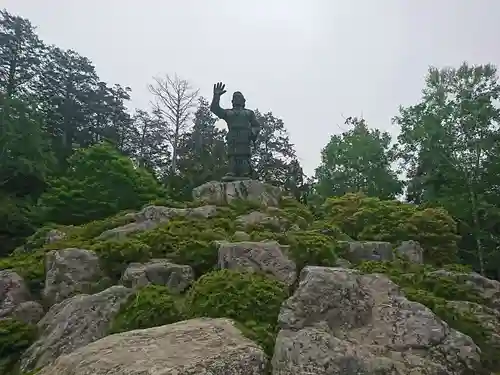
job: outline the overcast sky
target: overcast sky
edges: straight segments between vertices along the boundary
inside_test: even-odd
[[[211,97],[213,82],[224,81],[229,91],[223,98],[223,105],[230,106],[230,93],[239,89],[246,96],[248,108],[269,111],[284,120],[306,173],[311,174],[320,162],[320,151],[331,135],[343,131],[343,117],[363,115],[369,125],[397,134],[398,130],[390,121],[400,105],[413,104],[418,100],[428,66],[458,65],[464,60],[477,64],[491,62],[500,65],[500,1],[490,0],[302,0],[84,0],[0,0],[0,7],[31,20],[44,42],[67,49],[71,48],[91,59],[96,66],[102,80],[132,87],[134,107],[147,108],[151,97],[146,87],[152,76],[164,73],[177,74],[201,89],[202,96]]]

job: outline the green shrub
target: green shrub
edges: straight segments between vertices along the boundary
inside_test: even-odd
[[[97,243],[90,247],[99,256],[101,264],[108,276],[115,280],[119,280],[123,272],[130,263],[137,262],[145,262],[151,259],[152,252],[150,247],[146,244],[134,239],[128,239],[124,240],[109,240]]]
[[[92,221],[81,226],[76,229],[73,236],[86,240],[91,240],[108,230],[116,228],[133,222],[134,218],[131,216],[126,216],[127,210],[116,215],[102,220],[98,220]]]
[[[20,198],[13,195],[6,194],[0,191],[0,256],[5,256],[17,247],[23,243],[23,238],[33,233],[35,227],[32,216],[32,202],[27,198]]]
[[[7,318],[0,320],[0,374],[7,374],[12,371],[23,352],[36,340],[37,334],[37,327],[33,325],[29,325],[14,319]]]
[[[120,310],[113,320],[110,329],[110,333],[115,333],[128,331],[136,329],[142,329],[174,323],[185,319],[180,306],[179,297],[172,295],[169,291],[167,287],[155,285],[150,285],[137,289],[134,294],[129,297],[126,303],[121,306]]]
[[[45,245],[46,237],[49,232],[54,229],[58,229],[62,231],[58,225],[54,224],[47,224],[28,237],[26,239],[24,242],[23,251],[29,251],[41,248]]]
[[[308,223],[314,222],[314,217],[308,207],[302,204],[292,197],[283,197],[280,202],[280,207],[291,220],[294,217],[300,217],[304,219]]]
[[[310,230],[308,231],[291,231],[284,233],[260,232],[250,233],[251,237],[253,241],[274,240],[281,244],[290,246],[289,255],[296,263],[299,270],[307,265],[328,266],[335,266],[337,258],[335,242],[329,236],[321,234],[318,230]]]
[[[223,230],[210,227],[214,224],[209,220],[202,219],[200,220],[173,220],[169,222],[164,226],[145,232],[136,235],[135,238],[141,242],[148,245],[151,249],[153,256],[157,258],[166,258],[175,263],[182,264],[187,264],[191,266],[198,277],[213,269],[217,262],[217,251],[214,241],[218,240],[222,240],[228,237],[227,233]]]
[[[68,171],[65,175],[50,182],[50,187],[41,197],[39,201],[40,212],[45,222],[52,222],[65,225],[72,224],[77,225],[94,220],[102,219],[128,209],[138,209],[148,202],[165,196],[165,192],[152,175],[142,168],[137,168],[129,158],[121,154],[107,141],[88,148],[78,150],[68,160]]]
[[[339,227],[342,231],[352,238],[358,240],[386,241],[397,244],[405,240],[416,240],[421,244],[424,250],[424,259],[428,262],[439,266],[456,262],[458,249],[457,244],[458,238],[456,224],[452,218],[445,210],[432,208],[420,209],[418,206],[393,200],[382,200],[360,194],[347,194],[341,197],[328,198],[322,207],[322,214],[326,220]]]
[[[278,281],[259,274],[233,271],[229,270],[218,270],[205,275],[196,281],[188,293],[185,303],[186,310],[190,317],[208,317],[217,318],[224,317],[232,319],[241,324],[243,333],[260,344],[268,355],[272,355],[277,327],[277,318],[283,301],[287,298],[288,294],[286,285]]]

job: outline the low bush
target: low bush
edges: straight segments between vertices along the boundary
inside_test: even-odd
[[[347,194],[341,197],[328,198],[322,207],[322,215],[324,219],[339,227],[342,231],[355,240],[386,241],[396,244],[406,240],[416,240],[422,245],[426,262],[439,266],[456,262],[458,251],[457,242],[459,238],[455,221],[445,210],[434,208],[421,209],[416,205],[400,202],[396,200],[382,200],[360,194]]]
[[[274,240],[283,245],[289,245],[290,249],[288,255],[296,262],[299,272],[305,265],[328,266],[335,266],[337,259],[337,255],[335,251],[336,246],[331,237],[323,234],[318,230],[300,231],[290,231],[285,233],[257,232],[251,233],[251,237],[253,241]]]
[[[104,270],[111,279],[115,281],[119,280],[123,272],[130,263],[137,262],[145,262],[151,259],[152,253],[151,248],[146,244],[134,239],[127,239],[125,240],[109,240],[97,243],[90,247],[98,255],[102,266]]]
[[[0,374],[9,374],[15,368],[16,364],[20,358],[21,353],[29,347],[37,338],[37,326],[29,325],[14,319],[7,318],[0,320]]]
[[[225,270],[220,270],[206,274],[195,282],[186,297],[185,306],[187,314],[191,317],[203,317],[220,318],[224,317],[232,319],[239,323],[245,335],[260,344],[268,355],[272,355],[277,329],[277,320],[281,305],[288,296],[286,285],[278,281],[258,274]]]
[[[165,225],[156,229],[138,234],[134,237],[139,241],[147,245],[151,248],[152,255],[157,258],[166,258],[175,263],[182,264],[187,264],[192,267],[197,277],[213,269],[217,263],[217,250],[214,241],[227,239],[228,235],[223,229],[214,228],[210,220],[172,220]]]
[[[180,306],[180,298],[171,294],[166,286],[149,285],[138,289],[128,299],[126,303],[121,306],[120,310],[113,320],[110,329],[110,333],[116,333],[128,331],[136,329],[142,329],[174,323],[185,319]]]

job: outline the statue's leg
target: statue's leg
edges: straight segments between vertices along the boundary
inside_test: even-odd
[[[228,171],[224,177],[221,179],[224,181],[231,181],[235,179],[237,168],[237,163],[236,156],[234,155],[228,155]]]
[[[238,176],[244,178],[252,178],[252,171],[250,161],[250,155],[240,155],[238,158]]]

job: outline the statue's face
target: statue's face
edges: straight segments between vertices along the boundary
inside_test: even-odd
[[[235,92],[233,95],[232,101],[233,107],[239,107],[243,108],[245,105],[245,100],[244,96],[240,93],[239,92]]]

